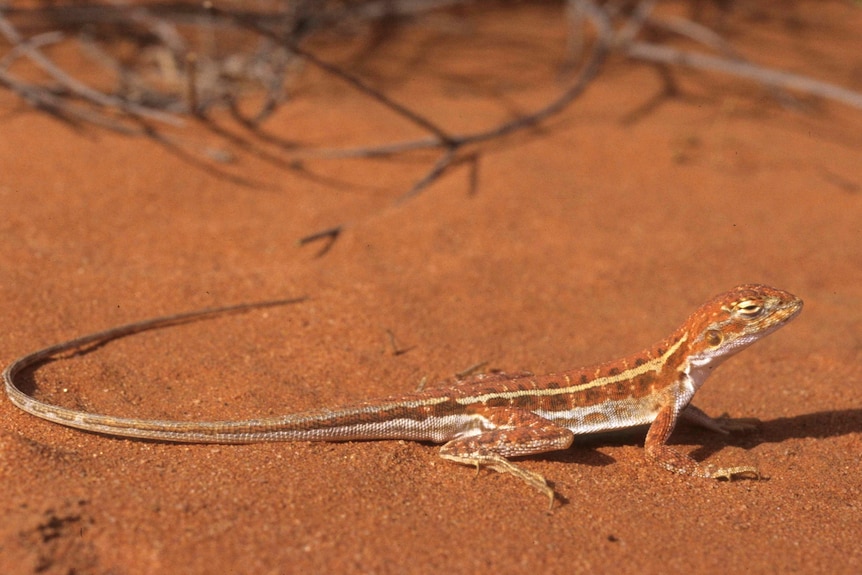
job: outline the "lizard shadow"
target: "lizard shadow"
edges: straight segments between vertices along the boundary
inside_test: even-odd
[[[687,422],[681,422],[671,436],[669,445],[700,445],[688,454],[698,461],[703,461],[730,445],[748,450],[766,443],[781,443],[789,439],[834,437],[855,433],[862,433],[862,409],[844,409],[823,411],[789,417],[763,421],[752,432],[732,432],[728,435],[719,434]],[[616,458],[596,450],[600,447],[643,446],[648,425],[623,430],[576,437],[572,446],[566,450],[538,455],[533,458],[599,467],[616,463]]]
[[[725,446],[730,445],[750,449],[765,443],[781,443],[789,439],[838,437],[852,433],[862,433],[862,409],[845,409],[843,410],[830,410],[779,418],[761,422],[757,429],[750,433],[732,433],[726,436],[707,432],[703,433],[694,426],[688,425],[680,426],[681,433],[675,434],[678,442],[699,442],[703,445],[690,454],[696,459],[702,460],[719,451]]]
[[[642,426],[623,430],[597,433],[586,435],[576,435],[573,443],[568,449],[543,453],[530,456],[526,459],[554,462],[569,463],[594,467],[603,467],[616,464],[618,459],[599,450],[603,447],[638,446],[642,447],[648,426]]]
[[[550,452],[529,457],[529,459],[541,460],[555,462],[572,463],[594,467],[602,467],[614,464],[617,460],[613,457],[602,452],[595,448],[615,443],[612,441],[606,442],[596,437],[577,437],[571,447],[565,450]],[[636,444],[637,436],[631,436],[630,444]],[[625,443],[617,443],[621,445]]]
[[[245,313],[258,309],[284,306],[301,303],[307,300],[307,295],[292,298],[245,303],[222,307],[205,309],[148,319],[133,323],[119,326],[79,337],[30,354],[26,358],[41,356],[30,360],[11,376],[13,386],[26,395],[32,396],[39,387],[36,381],[35,373],[41,368],[52,363],[82,357],[99,350],[114,341],[130,337],[146,331],[157,330]],[[19,358],[16,363],[20,362],[23,358]]]

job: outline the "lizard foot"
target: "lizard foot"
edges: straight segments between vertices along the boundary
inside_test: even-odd
[[[750,466],[736,466],[733,467],[713,469],[710,467],[707,472],[709,478],[732,480],[736,476],[746,476],[749,478],[757,480],[764,478],[757,468]]]

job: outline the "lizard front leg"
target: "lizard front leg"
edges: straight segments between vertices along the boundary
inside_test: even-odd
[[[478,469],[484,466],[499,472],[511,474],[547,495],[552,508],[555,493],[542,475],[519,467],[508,461],[509,457],[524,456],[565,449],[571,445],[574,436],[569,429],[558,426],[551,421],[524,409],[505,407],[493,408],[477,408],[471,412],[476,417],[479,433],[456,438],[443,445],[438,453],[442,458],[464,464],[475,465]]]
[[[649,428],[645,443],[645,454],[647,459],[655,462],[672,472],[706,478],[721,478],[730,479],[736,475],[749,475],[760,479],[760,472],[753,466],[738,466],[714,469],[710,466],[705,466],[699,463],[692,458],[670,447],[666,444],[674,428],[680,413],[673,405],[668,405],[661,410]],[[720,425],[699,409],[687,406],[682,413],[688,418],[708,428],[727,433]],[[686,413],[686,410],[694,408],[692,412]]]

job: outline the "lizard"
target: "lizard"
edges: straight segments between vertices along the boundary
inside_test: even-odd
[[[753,428],[752,420],[713,419],[689,402],[713,370],[725,360],[788,323],[801,312],[803,301],[790,293],[760,284],[745,284],[721,294],[704,303],[671,335],[643,351],[619,360],[588,367],[539,376],[526,372],[511,374],[499,372],[475,376],[450,386],[358,402],[338,408],[313,410],[276,417],[238,421],[172,421],[114,417],[51,405],[23,392],[14,381],[20,371],[47,361],[60,353],[103,343],[139,332],[220,315],[299,301],[291,300],[245,304],[161,317],[124,325],[50,346],[15,360],[2,372],[7,394],[13,404],[31,414],[56,423],[101,434],[175,442],[208,443],[250,443],[268,441],[416,440],[443,444],[438,454],[446,460],[511,474],[548,496],[552,508],[556,494],[543,475],[514,464],[510,458],[568,449],[576,436],[649,425],[644,444],[645,458],[672,472],[703,478],[761,477],[755,466],[715,468],[701,463],[666,444],[680,418],[720,433]]]

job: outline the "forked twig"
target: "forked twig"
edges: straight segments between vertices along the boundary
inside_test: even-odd
[[[563,110],[580,96],[599,71],[613,42],[613,31],[608,16],[590,0],[579,0],[584,14],[596,30],[597,36],[587,61],[569,87],[555,99],[536,111],[509,121],[492,128],[468,134],[450,135],[434,125],[428,128],[436,137],[415,140],[387,146],[342,150],[343,157],[371,157],[424,148],[442,148],[444,152],[431,169],[404,194],[395,201],[395,206],[416,196],[438,179],[458,161],[458,152],[465,147],[503,138],[520,130],[534,127]],[[341,224],[327,230],[316,232],[300,239],[301,246],[320,239],[328,239],[329,243],[321,253],[326,253],[347,224]],[[361,90],[381,102],[385,102],[377,90],[362,83]],[[340,151],[324,150],[321,154],[332,156]],[[346,72],[339,71],[338,76],[345,79]],[[471,181],[477,176],[474,169],[471,173]],[[328,65],[327,70],[333,65]]]

